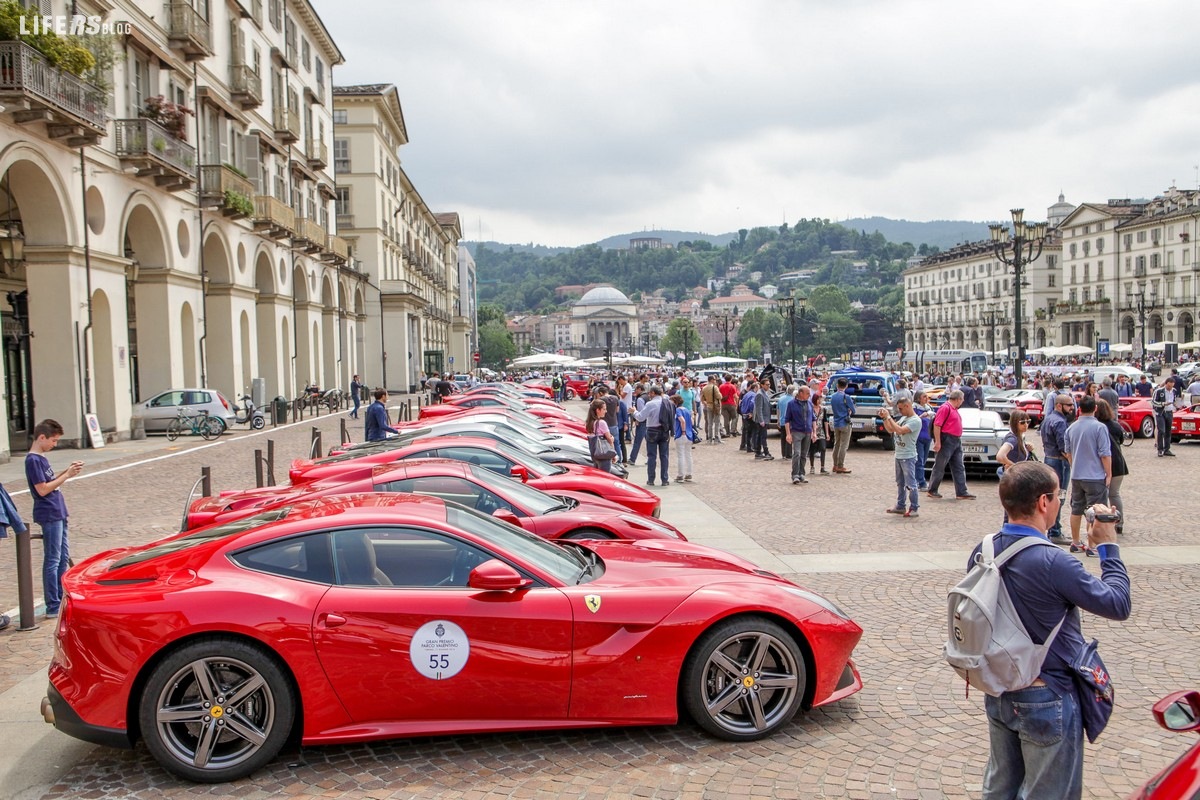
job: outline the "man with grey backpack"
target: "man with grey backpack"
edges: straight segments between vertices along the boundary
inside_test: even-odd
[[[1093,642],[1089,646],[1082,633],[1078,608],[1111,620],[1126,620],[1131,612],[1130,582],[1116,543],[1115,517],[1106,506],[1096,505],[1092,538],[1101,559],[1101,576],[1095,578],[1076,557],[1050,543],[1045,534],[1057,516],[1060,494],[1057,473],[1040,462],[1020,462],[1005,470],[999,485],[1000,500],[1009,520],[998,533],[987,537],[970,555],[967,578],[950,591],[945,659],[972,685],[986,693],[985,708],[989,724],[990,756],[984,775],[984,800],[1040,799],[1077,800],[1082,796],[1083,737],[1086,730],[1091,741],[1098,735],[1112,708],[1112,687]]]

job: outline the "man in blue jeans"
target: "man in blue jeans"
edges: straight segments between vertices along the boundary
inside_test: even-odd
[[[1074,413],[1074,400],[1070,394],[1060,394],[1055,396],[1055,403],[1043,421],[1040,427],[1045,464],[1056,473],[1060,486],[1066,487],[1070,470],[1070,449],[1067,433],[1071,417]],[[1070,538],[1063,535],[1061,524],[1061,503],[1057,510],[1053,523],[1049,529],[1049,540],[1057,544],[1069,544]]]
[[[41,526],[43,537],[43,581],[46,617],[58,616],[62,598],[61,580],[69,565],[68,514],[61,486],[70,478],[79,474],[84,463],[79,461],[72,462],[62,474],[56,476],[45,455],[55,448],[64,431],[60,423],[52,419],[46,419],[36,425],[33,431],[33,442],[25,460],[26,475],[33,503],[33,521]]]
[[[1092,576],[1077,559],[1059,547],[1034,546],[1016,554],[1004,567],[1004,582],[1018,615],[1034,642],[1044,643],[1060,621],[1062,626],[1054,637],[1037,679],[1030,686],[984,697],[991,749],[984,773],[982,797],[986,800],[1078,800],[1082,797],[1084,736],[1079,695],[1070,664],[1085,645],[1077,608],[1110,620],[1127,620],[1131,611],[1130,580],[1120,557],[1114,523],[1095,521],[1091,536],[1101,559],[1101,576]],[[1043,464],[1025,461],[1006,469],[999,483],[999,499],[1009,519],[994,540],[997,554],[1025,537],[1043,537],[1060,504],[1060,485],[1054,472]],[[967,565],[970,570],[982,548],[977,545]],[[1109,513],[1107,506],[1095,506],[1096,513]]]

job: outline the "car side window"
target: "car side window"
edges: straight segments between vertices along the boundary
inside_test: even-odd
[[[440,447],[439,456],[477,465],[506,477],[510,477],[513,462],[496,452],[472,447]]]
[[[410,528],[381,526],[371,529],[335,532],[335,555],[339,564],[339,583],[343,585],[368,585],[416,588],[466,588],[471,569],[492,558],[492,554],[449,536],[434,532]],[[347,562],[344,571],[341,566],[343,558]]]
[[[489,489],[464,478],[452,476],[427,476],[395,481],[386,484],[386,488],[376,487],[380,491],[392,491],[426,495],[457,503],[489,515],[501,508],[518,513],[510,504]]]
[[[183,404],[183,397],[185,393],[181,391],[173,391],[162,394],[151,400],[150,405],[153,407],[171,407],[178,406]]]
[[[320,533],[274,541],[233,554],[231,558],[235,563],[247,569],[284,577],[331,585],[334,581],[333,563],[331,558],[329,534]]]

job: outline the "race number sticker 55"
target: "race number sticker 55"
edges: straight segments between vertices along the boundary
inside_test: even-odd
[[[421,626],[413,636],[410,647],[410,658],[416,670],[425,677],[436,680],[449,678],[459,673],[468,661],[470,650],[469,640],[462,628],[453,622],[442,620],[434,620]]]

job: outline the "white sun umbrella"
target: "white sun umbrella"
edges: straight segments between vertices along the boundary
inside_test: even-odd
[[[688,362],[688,366],[697,367],[745,366],[748,361],[742,359],[724,356],[711,356]]]
[[[1180,345],[1180,348],[1185,350],[1200,349],[1200,340],[1195,340],[1193,341],[1187,342]]]
[[[1057,354],[1061,356],[1073,356],[1090,355],[1095,352],[1094,348],[1085,345],[1078,344],[1074,345],[1067,345],[1057,348]]]
[[[545,367],[560,366],[575,361],[574,357],[570,356],[552,353],[541,353],[521,357],[512,361],[513,366],[532,367]]]
[[[1128,343],[1111,343],[1109,349],[1110,353],[1117,354],[1126,354],[1131,353],[1133,349],[1133,345]]]
[[[646,366],[661,365],[665,363],[665,359],[651,356],[630,356],[613,362],[622,366]]]
[[[1147,345],[1145,349],[1149,352],[1164,352],[1166,344],[1174,344],[1176,343],[1164,341],[1165,342],[1158,342]]]

